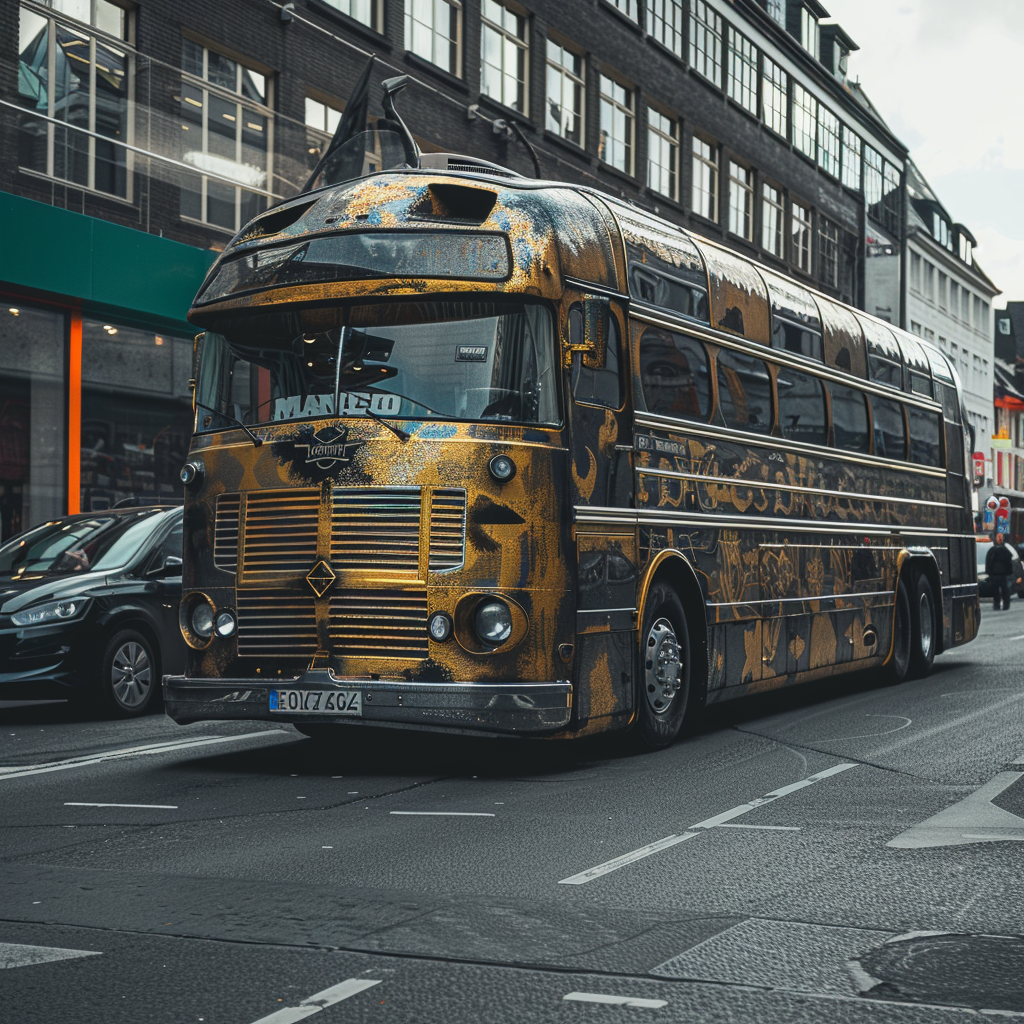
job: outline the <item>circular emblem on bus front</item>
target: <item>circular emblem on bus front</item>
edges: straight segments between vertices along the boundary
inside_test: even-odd
[[[310,571],[306,578],[317,597],[320,597],[332,586],[337,576],[325,561],[321,560]]]

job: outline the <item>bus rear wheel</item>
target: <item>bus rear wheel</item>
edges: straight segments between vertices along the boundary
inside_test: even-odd
[[[686,719],[690,698],[692,671],[691,646],[685,613],[676,593],[665,584],[655,584],[648,593],[642,627],[635,736],[640,746],[646,749],[658,749],[668,746],[678,738]]]
[[[891,657],[884,667],[885,679],[888,684],[895,685],[905,681],[910,665],[913,635],[912,630],[912,607],[908,588],[902,573],[897,584],[893,615],[893,632]]]
[[[920,678],[926,676],[931,670],[935,654],[937,633],[935,600],[932,587],[927,577],[922,573],[917,575],[911,600],[912,636],[908,678]]]

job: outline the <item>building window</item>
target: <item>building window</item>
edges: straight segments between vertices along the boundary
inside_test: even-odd
[[[791,204],[791,218],[792,262],[799,268],[809,273],[811,268],[811,256],[812,250],[811,239],[812,217],[810,207],[794,200]]]
[[[971,242],[964,234],[959,234],[959,251],[961,260],[968,265],[973,265],[973,247]]]
[[[762,247],[773,255],[782,258],[784,254],[784,202],[781,190],[767,183],[762,183]]]
[[[823,106],[819,106],[818,115],[818,165],[825,171],[837,179],[840,175],[840,127],[838,119],[829,109]]]
[[[911,252],[910,284],[911,290],[920,293],[922,289],[922,257],[917,252]]]
[[[65,367],[67,320],[63,312],[36,310],[19,304],[0,311],[0,337],[4,338],[0,348],[0,541],[63,513],[65,506],[66,455],[65,422],[66,371]]]
[[[750,169],[733,161],[729,161],[729,231],[747,240],[753,240],[753,194],[752,173]]]
[[[801,44],[816,60],[820,58],[820,29],[818,20],[805,5],[801,10]]]
[[[690,18],[689,62],[694,69],[717,86],[721,87],[722,79],[722,19],[705,0],[692,0]]]
[[[268,187],[272,180],[273,124],[266,77],[253,69],[188,39],[184,39],[180,106],[182,161],[204,172],[181,187],[180,210],[182,216],[235,231],[266,207]]]
[[[817,109],[818,105],[816,98],[798,83],[793,82],[793,142],[797,149],[812,159],[816,159]]]
[[[19,166],[86,188],[131,200],[132,156],[124,146],[133,142],[129,111],[132,89],[134,56],[116,41],[127,39],[128,18],[124,10],[104,0],[54,0],[51,6],[77,21],[42,15],[23,7],[20,12],[18,91],[18,103],[27,110],[20,118],[18,140]],[[40,120],[39,115],[56,119],[57,123]]]
[[[958,318],[960,313],[960,285],[954,280],[950,280],[949,312],[954,318]]]
[[[938,212],[933,211],[932,235],[943,247],[953,251],[953,233],[947,221],[938,213]]]
[[[769,14],[774,20],[781,25],[785,26],[785,0],[767,0],[767,10]]]
[[[383,13],[381,0],[325,0],[326,3],[357,21],[379,32],[383,32]]]
[[[762,79],[762,119],[769,128],[784,138],[787,136],[788,115],[787,106],[788,75],[784,70],[768,58],[764,56]]]
[[[848,188],[859,191],[861,187],[861,164],[862,142],[861,138],[847,126],[842,125],[842,182]]]
[[[633,22],[639,23],[639,7],[638,0],[605,0]]]
[[[647,138],[648,164],[647,184],[649,188],[673,199],[678,199],[678,189],[679,127],[678,122],[649,107],[647,111],[648,134]]]
[[[839,227],[823,217],[819,217],[818,245],[819,277],[820,281],[833,289],[838,287],[839,265]]]
[[[947,310],[947,299],[948,277],[945,273],[940,271],[938,277],[938,305],[941,310]]]
[[[1011,321],[1007,318],[1000,318],[997,323],[999,333],[1007,336],[1011,334]]]
[[[693,162],[692,167],[692,207],[694,213],[716,223],[718,219],[718,153],[716,145],[695,135],[692,141]]]
[[[547,42],[546,79],[546,128],[582,147],[584,143],[583,124],[584,97],[585,93],[583,57],[559,45],[549,38]]]
[[[647,8],[648,30],[654,39],[680,58],[684,57],[684,30],[683,26],[684,10],[682,0],[648,0]]]
[[[890,231],[898,232],[901,218],[901,205],[900,172],[896,167],[886,161],[883,170],[882,224]]]
[[[971,312],[971,294],[966,287],[962,287],[961,294],[961,319],[965,324],[970,325],[971,319],[970,310]]]
[[[758,50],[749,40],[734,29],[730,29],[729,42],[728,92],[730,97],[751,113],[757,115],[757,107]]]
[[[870,211],[878,217],[878,210],[871,210],[881,203],[883,193],[883,177],[882,173],[883,161],[881,155],[870,146],[864,146],[864,184],[865,202]]]
[[[933,304],[935,300],[935,267],[929,262],[926,259],[923,264],[924,268],[924,283],[923,294],[926,300]]]
[[[915,321],[911,321],[910,328],[911,332],[919,337],[923,336],[922,335],[922,328],[920,323]]]
[[[495,0],[482,0],[481,17],[481,93],[523,113],[527,112],[528,53],[527,18]]]
[[[316,166],[334,135],[340,122],[342,111],[329,104],[307,96],[305,100],[305,122],[307,129],[307,147],[308,163],[311,170]]]
[[[461,34],[462,4],[457,0],[405,0],[405,14],[404,19],[405,45],[409,51],[454,75],[461,77]]]
[[[599,78],[600,106],[600,134],[598,158],[631,176],[635,170],[633,165],[635,120],[633,109],[633,91],[603,73]]]

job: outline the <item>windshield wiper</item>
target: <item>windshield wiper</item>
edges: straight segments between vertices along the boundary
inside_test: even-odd
[[[396,426],[372,410],[370,406],[370,400],[368,398],[365,413],[370,419],[382,424],[403,442],[408,441],[411,435],[403,429]]]
[[[264,443],[262,438],[257,435],[244,423],[240,419],[216,409],[203,403],[196,401],[196,406],[227,420],[243,430],[252,441],[254,447],[259,447]]]
[[[351,332],[351,328],[342,325],[339,335],[336,363],[334,397],[334,411],[337,416],[340,411],[340,395],[343,389],[341,379],[345,342],[347,337]],[[407,432],[395,426],[373,411],[371,407],[372,399],[368,398],[365,411],[367,416],[377,422],[381,423],[404,443],[410,436]],[[345,388],[346,393],[353,393],[352,389]]]

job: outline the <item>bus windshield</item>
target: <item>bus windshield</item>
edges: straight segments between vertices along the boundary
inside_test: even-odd
[[[551,312],[543,305],[521,302],[446,302],[378,303],[242,317],[221,325],[221,333],[207,332],[202,347],[197,391],[198,431],[222,430],[239,421],[248,425],[328,417],[374,414],[394,418],[490,421],[557,426],[559,421],[556,345]]]

